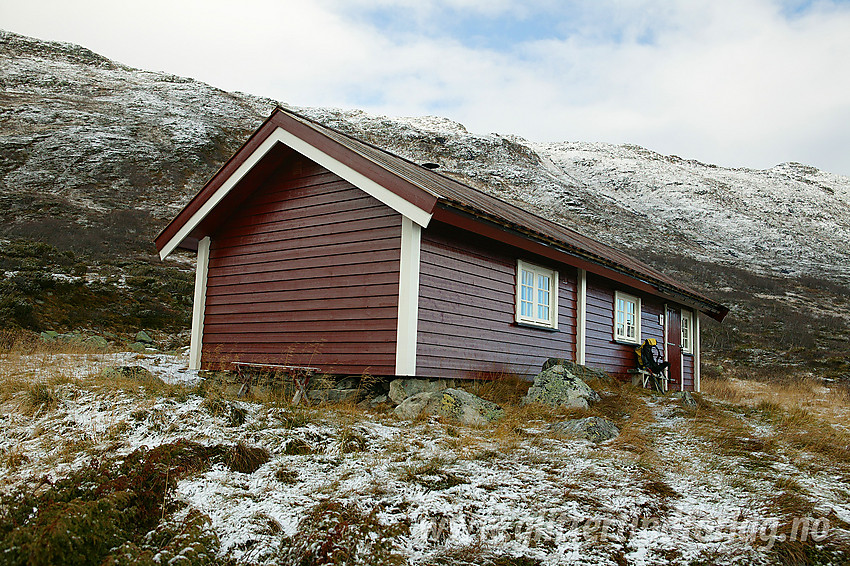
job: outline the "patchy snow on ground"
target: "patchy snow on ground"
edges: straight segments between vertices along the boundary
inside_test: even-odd
[[[769,504],[779,477],[794,481],[817,506],[812,520],[850,521],[850,497],[846,485],[846,471],[811,471],[792,459],[774,459],[758,472],[749,471],[747,458],[723,457],[693,430],[693,419],[674,398],[644,396],[654,420],[643,430],[652,446],[652,455],[636,453],[615,442],[598,444],[565,438],[547,431],[545,421],[527,421],[507,431],[500,427],[469,428],[435,420],[409,422],[397,420],[390,412],[333,407],[295,409],[285,404],[230,401],[247,412],[245,423],[236,426],[206,409],[201,396],[188,388],[183,395],[149,395],[84,380],[110,366],[142,366],[169,383],[195,386],[200,378],[187,369],[185,355],[119,353],[22,357],[14,362],[21,377],[45,377],[48,367],[63,378],[56,382],[58,402],[53,409],[30,415],[21,412],[24,392],[5,402],[0,420],[0,454],[26,454],[25,462],[11,465],[12,457],[0,458],[0,490],[36,484],[45,476],[54,479],[86,464],[96,453],[127,454],[141,446],[153,447],[184,438],[207,445],[241,443],[267,449],[271,459],[252,474],[235,472],[219,464],[182,480],[170,497],[206,515],[221,544],[222,554],[244,564],[276,563],[285,542],[298,535],[304,517],[318,504],[330,500],[372,513],[382,525],[405,527],[393,540],[394,549],[413,564],[425,563],[448,549],[477,548],[537,560],[542,564],[769,564],[780,518]],[[848,533],[836,528],[812,522],[815,536],[847,537]],[[762,424],[745,421],[740,434],[757,438],[767,432]],[[304,454],[288,449],[294,441],[308,448]],[[354,450],[345,443],[357,438]]]

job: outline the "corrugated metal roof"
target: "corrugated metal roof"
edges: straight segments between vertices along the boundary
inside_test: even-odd
[[[279,109],[294,119],[397,176],[437,197],[442,204],[496,223],[548,244],[556,246],[573,255],[624,273],[664,290],[674,291],[699,302],[708,310],[713,311],[721,318],[728,312],[727,308],[625,253],[539,215],[396,155],[390,152],[286,109]]]

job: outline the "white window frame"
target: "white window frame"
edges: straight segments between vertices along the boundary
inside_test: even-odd
[[[639,297],[615,290],[613,309],[613,334],[615,342],[621,342],[633,344],[641,344],[641,299]],[[618,334],[618,308],[620,301],[627,303],[635,303],[635,336],[630,338],[627,334]],[[624,330],[628,327],[624,324]]]
[[[693,314],[691,311],[682,309],[680,319],[682,353],[693,354]]]
[[[556,330],[558,317],[558,292],[559,286],[558,271],[530,263],[522,260],[517,260],[515,320],[518,324],[534,326]],[[522,315],[522,303],[527,301],[522,301],[523,271],[534,273],[534,285],[532,295],[532,316]],[[549,295],[549,318],[537,317],[540,304],[539,299],[540,288],[538,285],[540,276],[548,277],[550,282]]]

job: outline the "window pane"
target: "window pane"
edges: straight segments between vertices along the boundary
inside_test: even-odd
[[[549,321],[549,306],[539,305],[538,308],[538,319],[545,321]]]
[[[527,318],[533,317],[534,311],[534,306],[533,302],[534,296],[534,273],[527,270],[521,270],[521,277],[520,300],[520,316]]]
[[[616,297],[614,319],[614,329],[615,337],[625,339],[631,341],[635,341],[639,338],[638,333],[639,320],[638,301],[625,296],[619,296],[619,292]]]

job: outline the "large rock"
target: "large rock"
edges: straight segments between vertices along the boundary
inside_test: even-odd
[[[135,342],[136,342],[148,345],[153,345],[154,341],[146,331],[140,330],[135,337]]]
[[[412,420],[422,415],[437,415],[454,420],[469,426],[483,426],[502,417],[505,411],[498,405],[462,390],[449,388],[442,391],[422,392],[412,395],[401,402],[394,411],[399,418]]]
[[[104,349],[108,347],[109,343],[106,339],[101,336],[93,335],[86,339],[85,342],[89,346],[100,349]]]
[[[44,341],[51,342],[56,341],[60,334],[55,331],[50,330],[48,331],[44,331],[40,333],[40,338]]]
[[[679,398],[682,406],[688,408],[693,408],[697,407],[697,402],[693,396],[689,391],[682,391],[680,392],[673,392],[671,396]]]
[[[587,408],[589,402],[595,402],[600,399],[599,395],[594,391],[571,370],[576,367],[582,367],[573,364],[572,368],[560,364],[550,366],[535,377],[534,382],[523,399],[521,404],[538,403],[544,404],[554,407],[577,408]]]
[[[597,443],[614,438],[619,435],[619,430],[614,423],[607,419],[599,417],[590,417],[579,419],[573,419],[549,425],[549,430],[565,435],[589,440],[593,442]]]
[[[445,389],[449,386],[444,380],[434,381],[412,378],[406,378],[404,379],[395,379],[390,384],[388,396],[394,403],[399,404],[408,398],[414,395],[425,392],[437,392]]]
[[[558,365],[563,366],[566,370],[575,375],[584,381],[592,379],[597,379],[603,381],[612,381],[613,379],[609,374],[602,370],[587,367],[576,363],[572,361],[561,358],[550,358],[542,365],[542,370],[544,371]]]
[[[441,392],[421,392],[411,395],[402,401],[394,410],[394,414],[401,419],[414,420],[422,414],[428,415],[433,414],[437,414],[442,397]]]
[[[340,389],[335,387],[328,389],[316,389],[308,391],[308,397],[311,401],[335,403],[356,403],[363,392],[359,388],[347,389]]]

